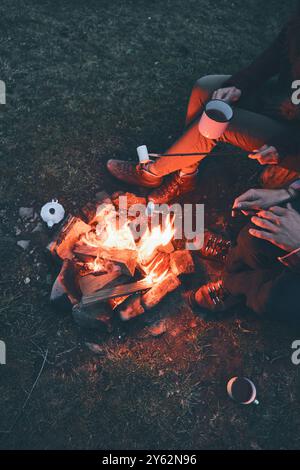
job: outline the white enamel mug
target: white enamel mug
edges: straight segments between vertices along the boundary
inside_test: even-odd
[[[259,401],[257,399],[257,392],[256,388],[254,384],[250,379],[243,377],[234,377],[228,382],[227,387],[227,392],[231,399],[243,405],[250,405],[252,404],[259,405]],[[241,392],[237,390],[235,392],[234,386],[239,383],[243,387],[247,389],[246,393]]]
[[[234,113],[232,108],[227,102],[220,100],[211,100],[206,104],[205,109],[203,113],[199,122],[199,132],[206,138],[215,140],[220,138],[224,133],[233,117]]]

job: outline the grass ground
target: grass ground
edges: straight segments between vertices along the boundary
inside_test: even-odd
[[[202,75],[212,73],[230,73],[246,63],[265,47],[288,15],[290,7],[278,0],[241,2],[223,0],[105,1],[40,1],[2,0],[0,20],[0,78],[7,83],[7,105],[1,107],[0,268],[0,338],[7,342],[7,366],[0,366],[0,447],[29,449],[151,449],[240,449],[299,448],[299,401],[300,369],[291,364],[291,344],[297,333],[287,327],[238,312],[220,322],[205,322],[179,303],[179,294],[170,302],[165,301],[156,314],[166,314],[168,329],[164,336],[155,339],[138,323],[124,333],[105,338],[79,331],[70,316],[51,311],[48,300],[50,287],[49,269],[40,246],[26,254],[16,246],[15,230],[19,206],[40,206],[55,195],[70,212],[86,203],[97,190],[117,190],[120,186],[105,173],[105,161],[110,157],[134,158],[135,146],[146,142],[154,151],[164,149],[182,130],[187,99],[194,81]],[[206,197],[208,218],[211,222],[227,214],[232,197],[248,187],[252,166],[231,159],[208,164],[202,175],[198,198]],[[251,376],[258,386],[261,407],[242,408],[230,402],[225,393],[226,379],[239,372]],[[41,366],[47,349],[48,355],[43,373],[23,412],[19,413]]]

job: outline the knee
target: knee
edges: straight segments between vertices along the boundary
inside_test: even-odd
[[[220,88],[223,84],[230,76],[224,75],[205,75],[199,79],[195,82],[193,90],[194,96],[201,100],[199,101],[204,103],[212,97],[213,92]]]
[[[244,251],[249,252],[255,252],[258,250],[259,246],[258,246],[260,241],[261,240],[257,239],[250,235],[249,230],[250,229],[252,225],[248,224],[240,231],[240,232],[238,236],[237,243],[240,248]]]
[[[239,247],[239,252],[241,253],[243,260],[247,265],[253,269],[264,267],[266,267],[266,263],[267,259],[265,255],[266,255],[266,242],[265,242],[250,235],[249,232],[250,225],[243,228],[238,237],[237,243]]]
[[[205,75],[196,81],[194,85],[194,88],[196,88],[204,92],[210,93],[211,92],[214,90],[212,83],[214,81],[215,77],[214,75]]]
[[[207,75],[197,80],[194,85],[192,93],[192,99],[196,99],[197,101],[197,105],[199,105],[199,103],[203,106],[210,98],[212,94],[215,90],[214,81],[214,76],[210,75]]]
[[[273,318],[282,321],[299,326],[300,322],[300,318],[298,304],[299,276],[290,271],[284,271],[273,283],[272,287],[266,307],[266,313],[269,318]]]

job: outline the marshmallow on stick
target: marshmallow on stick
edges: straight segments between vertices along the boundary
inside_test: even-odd
[[[149,155],[148,150],[146,145],[142,145],[144,146],[140,146],[137,148],[137,152],[140,163],[144,164],[149,162],[151,161]]]

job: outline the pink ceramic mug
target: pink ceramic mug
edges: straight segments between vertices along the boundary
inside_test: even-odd
[[[205,137],[212,140],[219,139],[223,135],[227,128],[230,122],[234,115],[232,107],[226,102],[221,100],[211,100],[206,104],[205,109],[200,120],[199,125],[199,132]]]

